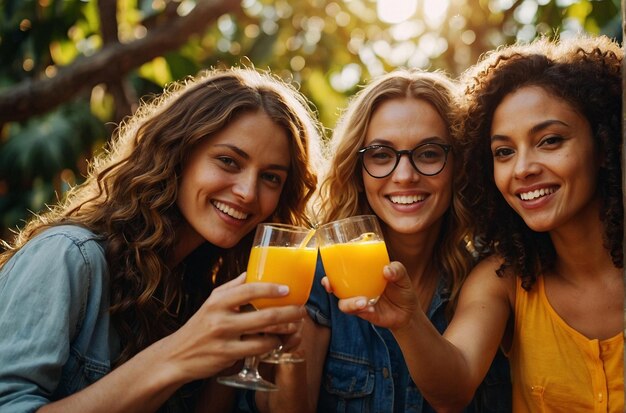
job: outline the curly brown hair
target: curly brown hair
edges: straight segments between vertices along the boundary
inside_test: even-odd
[[[317,184],[316,168],[321,157],[321,128],[305,98],[292,85],[268,74],[247,67],[207,71],[168,86],[163,93],[142,104],[135,115],[124,122],[116,131],[108,149],[95,159],[85,183],[70,190],[64,201],[30,221],[0,258],[0,267],[29,240],[47,227],[70,223],[86,227],[104,238],[110,275],[111,312],[113,323],[123,342],[122,354],[115,364],[119,365],[150,344],[178,329],[197,309],[208,296],[214,286],[239,274],[244,268],[253,234],[249,234],[233,248],[223,250],[206,242],[175,268],[168,268],[167,263],[178,240],[177,234],[183,218],[176,204],[182,168],[186,160],[199,144],[226,127],[243,114],[263,110],[289,137],[291,162],[287,178],[276,209],[268,221],[305,225],[311,223],[305,210]]]
[[[476,232],[481,234],[477,242],[482,256],[496,251],[504,260],[497,273],[501,275],[510,269],[522,278],[522,286],[527,290],[531,288],[538,275],[553,268],[556,256],[549,234],[532,231],[508,204],[498,190],[494,181],[493,160],[490,148],[490,130],[494,112],[504,97],[524,86],[537,86],[572,105],[590,124],[595,145],[604,160],[598,176],[598,194],[601,201],[600,217],[604,228],[604,244],[617,268],[623,268],[623,198],[621,177],[622,123],[622,87],[621,66],[623,52],[619,44],[604,36],[580,36],[572,38],[551,40],[543,38],[528,44],[520,44],[504,47],[485,55],[478,63],[463,74],[462,79],[466,86],[464,138],[467,154],[464,172],[467,176],[461,193],[470,210],[479,211],[474,222]]]
[[[361,168],[357,152],[363,145],[372,115],[381,104],[391,99],[408,97],[427,101],[434,107],[444,121],[451,135],[454,154],[456,159],[451,204],[445,214],[433,260],[439,272],[444,275],[451,293],[449,311],[453,310],[462,281],[472,267],[472,257],[466,247],[467,240],[471,238],[467,230],[469,226],[469,214],[457,196],[458,175],[463,155],[456,138],[459,118],[458,95],[457,85],[443,72],[429,72],[417,69],[398,69],[375,79],[353,97],[334,132],[330,145],[332,155],[327,172],[320,187],[321,207],[321,221],[325,222],[357,215],[373,213],[364,193],[359,189],[363,187]]]

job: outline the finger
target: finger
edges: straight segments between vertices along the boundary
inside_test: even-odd
[[[271,326],[282,325],[293,323],[301,322],[306,314],[305,308],[301,306],[284,306],[282,307],[273,307],[251,312],[235,314],[237,321],[237,327],[242,331],[250,332],[254,331],[261,332]]]
[[[404,265],[397,261],[393,261],[388,265],[384,267],[383,271],[383,275],[387,281],[396,284],[398,287],[411,289],[412,287],[411,281]]]
[[[267,353],[279,347],[282,343],[278,336],[272,335],[261,335],[255,334],[253,335],[243,335],[239,341],[233,341],[231,344],[231,350],[232,354],[235,354],[237,359],[249,356],[259,356]]]
[[[328,293],[332,293],[333,292],[332,287],[328,278],[326,276],[322,278],[321,283],[322,285]]]
[[[214,291],[209,298],[212,304],[227,308],[234,308],[248,303],[252,300],[258,298],[275,298],[285,296],[289,294],[289,287],[285,285],[269,283],[252,282],[254,283],[244,283],[239,285],[235,285],[225,290],[218,291]]]
[[[338,306],[341,311],[348,314],[353,314],[364,311],[370,311],[371,306],[368,306],[368,301],[367,297],[361,297],[353,297],[345,299],[340,299],[338,302]]]
[[[288,335],[284,335],[278,336],[281,340],[283,348],[282,350],[286,352],[290,352],[297,348],[302,341],[302,335],[300,331],[296,332],[296,333]]]
[[[296,333],[300,330],[302,325],[302,321],[293,322],[289,323],[270,326],[266,327],[260,332],[272,334],[288,335]]]

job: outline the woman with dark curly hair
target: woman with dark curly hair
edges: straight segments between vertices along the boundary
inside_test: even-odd
[[[30,222],[0,258],[0,408],[1,412],[48,411],[113,412],[192,411],[202,380],[215,375],[245,356],[266,353],[286,340],[293,344],[305,309],[292,306],[243,313],[237,309],[254,298],[287,295],[287,287],[274,284],[244,284],[245,277],[236,277],[244,269],[255,226],[264,220],[308,226],[306,207],[316,187],[316,161],[320,156],[321,131],[304,97],[288,84],[271,75],[251,69],[214,70],[172,85],[161,95],[142,105],[135,115],[119,127],[109,151],[96,158],[86,182],[71,191],[66,200]]]
[[[515,45],[494,51],[465,74],[467,105],[465,134],[468,152],[462,196],[476,216],[475,226],[482,233],[476,248],[485,259],[474,269],[462,287],[455,315],[442,338],[419,309],[420,301],[408,287],[410,283],[403,266],[392,262],[387,278],[395,289],[391,306],[359,309],[353,300],[341,304],[371,319],[390,317],[403,320],[393,332],[399,343],[412,342],[412,352],[404,354],[415,382],[432,406],[443,411],[455,410],[466,404],[483,378],[499,345],[508,354],[511,367],[514,412],[624,412],[623,337],[623,198],[621,182],[622,107],[621,68],[623,52],[619,45],[605,37],[580,37],[558,41],[540,40],[527,45]]]

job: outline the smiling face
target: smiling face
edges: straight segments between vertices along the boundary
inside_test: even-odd
[[[568,223],[581,223],[585,216],[597,218],[597,209],[592,208],[596,199],[596,190],[599,162],[595,149],[589,122],[569,104],[538,87],[526,86],[506,96],[495,110],[491,130],[491,149],[494,160],[494,177],[496,185],[508,203],[522,218],[531,229],[541,232],[553,230]]]
[[[202,142],[192,152],[184,166],[181,178],[177,204],[187,224],[187,229],[183,236],[186,250],[192,250],[205,241],[222,248],[229,248],[235,245],[261,222],[267,219],[275,210],[288,174],[290,164],[289,141],[285,130],[275,123],[262,111],[241,114],[225,128]]]
[[[362,175],[365,193],[369,204],[376,215],[380,218],[387,230],[402,234],[411,234],[432,230],[438,231],[444,214],[451,202],[453,169],[454,163],[453,154],[449,152],[446,166],[439,174],[432,176],[421,175],[412,166],[408,156],[402,156],[395,170],[386,178],[373,178],[363,168]],[[395,98],[383,102],[372,115],[363,146],[378,144],[388,145],[397,150],[410,150],[420,144],[431,142],[445,144],[450,144],[449,132],[444,121],[433,106],[425,100],[410,98]]]

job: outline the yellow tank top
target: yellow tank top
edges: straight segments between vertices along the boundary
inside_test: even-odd
[[[513,412],[596,412],[624,413],[624,337],[622,333],[605,340],[589,339],[568,325],[563,320],[550,305],[545,294],[543,276],[539,278],[529,293],[521,287],[521,279],[517,279],[515,310],[515,331],[509,356],[510,360],[513,395]]]

